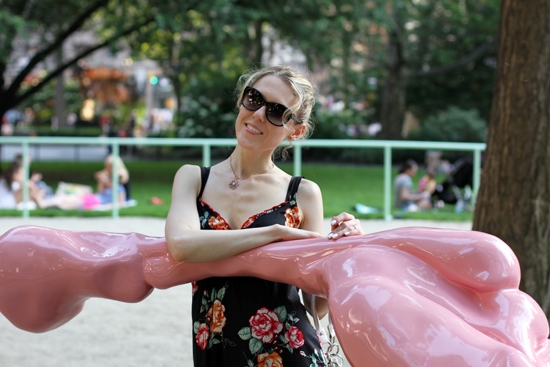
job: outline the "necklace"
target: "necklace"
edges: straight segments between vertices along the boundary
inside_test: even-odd
[[[231,158],[230,156],[229,161],[230,165],[234,178],[228,185],[229,188],[233,190],[237,189],[240,183],[239,181],[248,179],[249,178],[254,175],[258,175],[267,173],[272,170],[275,166],[273,162],[270,168],[263,172],[248,175],[247,177],[239,177],[236,175],[232,165]]]

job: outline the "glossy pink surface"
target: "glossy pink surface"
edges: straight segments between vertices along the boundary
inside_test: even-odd
[[[16,327],[33,332],[44,332],[60,326],[78,314],[89,297],[99,297],[128,302],[138,302],[146,298],[153,288],[166,288],[211,276],[247,275],[293,284],[311,293],[328,297],[330,310],[337,335],[348,359],[353,366],[509,366],[550,366],[550,352],[548,323],[540,307],[526,294],[518,290],[520,273],[516,257],[507,245],[497,238],[480,232],[421,228],[407,228],[344,238],[337,241],[322,239],[283,242],[267,245],[226,260],[206,263],[176,263],[168,254],[164,239],[132,233],[74,232],[38,227],[17,227],[0,236],[0,310]]]

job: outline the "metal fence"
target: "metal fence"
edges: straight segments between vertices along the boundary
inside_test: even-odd
[[[480,143],[431,142],[415,141],[360,140],[334,139],[310,139],[302,141],[293,141],[293,175],[301,175],[302,169],[302,147],[333,148],[346,148],[361,149],[374,148],[383,149],[384,153],[384,218],[388,221],[392,219],[391,208],[392,182],[392,151],[396,149],[464,151],[473,152],[473,189],[475,199],[480,185],[481,155],[487,144]],[[28,188],[30,145],[68,145],[77,146],[90,145],[111,147],[111,155],[120,156],[120,146],[183,146],[202,147],[202,165],[211,166],[211,148],[222,146],[228,147],[236,145],[236,139],[182,138],[127,138],[87,137],[0,137],[0,144],[20,145],[23,158],[24,181],[23,186],[23,201],[27,202],[29,198],[29,186]],[[117,167],[113,165],[113,197],[112,218],[119,218],[118,192]],[[29,218],[29,209],[25,206],[22,211],[23,218]]]

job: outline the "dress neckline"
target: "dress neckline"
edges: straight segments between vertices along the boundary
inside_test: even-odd
[[[289,203],[291,201],[287,200],[271,207],[248,217],[245,221],[241,226],[240,229],[244,229],[249,227],[253,223],[257,220],[256,219],[266,214],[267,213],[279,208]],[[225,223],[229,229],[233,229],[227,220],[217,211],[210,205],[201,198],[198,200],[211,211],[217,215],[219,219]]]

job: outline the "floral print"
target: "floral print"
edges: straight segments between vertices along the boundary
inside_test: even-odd
[[[295,228],[299,228],[301,221],[299,208],[296,206],[289,208],[286,209],[285,214],[285,225],[288,227]]]
[[[268,353],[259,354],[258,359],[258,367],[283,367],[283,362],[281,357],[278,353],[274,352],[270,354]]]
[[[269,282],[255,278],[238,277],[236,278],[210,278],[192,283],[193,301],[193,332],[195,347],[194,359],[195,366],[208,367],[223,365],[243,367],[315,367],[326,366],[318,339],[313,328],[307,319],[306,311],[300,301],[298,291],[295,287],[285,284]],[[242,224],[241,229],[262,227],[277,224],[299,229],[302,219],[302,214],[297,206],[296,193],[301,179],[294,177],[290,182],[286,200],[280,204],[251,216]],[[232,229],[228,222],[198,195],[197,204],[201,229],[228,230]],[[203,178],[203,188],[208,177],[206,174]]]
[[[258,367],[264,366],[269,367],[276,366],[283,367],[283,362],[281,355],[285,349],[292,354],[295,349],[301,348],[305,343],[302,331],[295,325],[300,320],[292,313],[287,313],[286,306],[281,306],[271,310],[263,307],[256,311],[256,314],[249,319],[249,326],[242,328],[238,333],[240,338],[249,342],[249,351],[252,357],[256,356]],[[324,363],[315,349],[314,354],[309,357],[305,352],[300,351],[301,356],[311,359],[312,362],[310,366],[317,367],[317,362]],[[251,357],[247,360],[248,366],[255,366]]]
[[[198,329],[197,330],[195,339],[199,347],[203,350],[205,350],[209,340],[210,332],[208,325],[204,323],[198,325]]]
[[[202,299],[202,304],[200,310],[201,314],[204,314],[204,318],[194,322],[193,327],[195,336],[195,340],[198,346],[203,350],[209,349],[216,344],[233,345],[235,344],[223,336],[223,329],[226,325],[225,308],[222,302],[226,292],[226,287],[223,287],[217,291],[214,287],[210,292],[204,292]]]
[[[221,302],[220,300],[216,299],[214,303],[207,313],[207,319],[211,320],[211,332],[217,334],[221,334],[222,330],[226,323],[226,318],[224,315],[225,310],[225,306]]]
[[[242,230],[249,227],[260,218],[279,211],[283,212],[286,227],[287,226],[293,228],[299,228],[301,223],[301,213],[295,199],[284,202],[271,208],[251,216],[245,221],[241,227]],[[218,213],[214,210],[205,202],[202,199],[198,199],[201,206],[206,209],[203,214],[199,218],[202,229],[226,230],[230,230],[232,229],[228,222]]]
[[[225,314],[225,306],[222,301],[227,290],[226,285],[218,290],[212,288],[210,292],[204,291],[202,295],[201,315],[205,315],[203,319],[195,321],[194,326],[195,341],[199,348],[204,351],[211,348],[218,343],[224,346],[236,346],[235,342],[230,339],[236,337],[248,342],[249,355],[245,354],[246,364],[251,367],[284,367],[282,355],[286,349],[290,354],[304,346],[305,342],[303,332],[296,325],[300,319],[293,313],[288,313],[285,306],[280,306],[272,310],[265,307],[260,308],[249,319],[249,325],[242,328],[237,332],[238,336],[224,335],[224,328],[227,322]],[[299,355],[312,361],[310,366],[315,367],[319,364],[324,365],[323,355],[315,349],[313,354],[309,355],[300,350]]]
[[[298,349],[298,348],[303,346],[305,341],[304,342],[303,334],[301,330],[294,326],[291,326],[289,330],[285,332],[285,337],[288,341],[289,346],[293,349]]]
[[[271,343],[277,334],[281,332],[283,328],[283,323],[279,321],[279,317],[275,312],[268,309],[264,307],[257,311],[256,315],[252,316],[249,321],[251,328],[251,333],[252,337],[260,340],[264,343]]]
[[[218,230],[229,230],[230,228],[228,224],[222,217],[218,215],[219,216],[211,216],[208,220],[208,224],[210,228]]]

